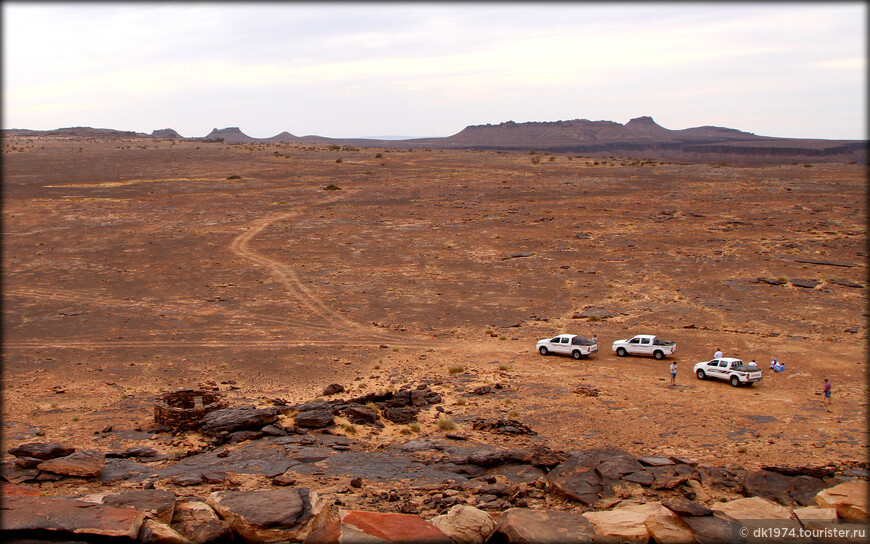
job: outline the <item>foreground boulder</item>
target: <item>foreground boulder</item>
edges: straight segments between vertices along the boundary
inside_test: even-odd
[[[203,502],[197,501],[177,501],[171,525],[172,529],[194,544],[232,542],[233,538],[232,531],[229,524],[219,518],[212,508]]]
[[[569,512],[538,510],[534,510],[523,508],[509,508],[499,518],[491,542],[500,542],[516,544],[556,543],[567,542],[587,542],[592,541],[595,531],[591,523],[582,516]]]
[[[416,515],[393,513],[370,512],[351,510],[341,510],[338,519],[332,521],[304,540],[306,544],[364,543],[369,544],[391,543],[424,544],[452,544],[453,540],[435,526]]]
[[[495,530],[496,525],[492,518],[485,512],[471,506],[457,504],[453,506],[446,514],[438,516],[428,521],[458,544],[482,544],[487,541]]]
[[[818,505],[825,508],[835,508],[839,517],[846,519],[868,519],[868,493],[870,493],[870,483],[866,480],[854,480],[821,491],[816,495],[815,500]]]
[[[11,495],[3,495],[3,514],[0,528],[4,531],[52,531],[74,533],[85,535],[136,539],[144,520],[144,514],[131,508],[119,508],[62,497]]]
[[[317,495],[306,488],[284,488],[275,490],[253,491],[223,491],[212,493],[208,498],[207,502],[230,526],[239,535],[246,541],[255,542],[301,541],[310,533],[318,529],[329,520],[329,508]]]
[[[790,510],[767,499],[760,497],[747,497],[740,499],[716,504],[712,509],[726,514],[730,517],[737,520],[788,519],[792,518]]]
[[[150,517],[159,522],[167,525],[171,523],[176,501],[176,495],[171,491],[152,489],[138,489],[124,491],[114,494],[106,495],[102,500],[103,504],[120,508],[127,507],[147,513]]]
[[[679,543],[688,543],[695,542],[694,531],[676,514],[659,503],[655,502],[620,508],[608,511],[587,512],[582,515],[590,521],[598,535],[605,537],[612,537],[617,539],[621,542],[630,542],[647,543],[652,537],[656,542]]]

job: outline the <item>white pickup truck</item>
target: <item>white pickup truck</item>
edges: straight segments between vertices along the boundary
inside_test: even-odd
[[[662,340],[653,335],[637,335],[630,339],[624,339],[613,342],[612,349],[618,356],[623,357],[627,355],[651,355],[658,360],[662,359],[666,356],[676,353],[676,343],[673,341],[668,341]]]
[[[575,359],[580,359],[588,357],[589,355],[598,351],[597,339],[590,340],[573,334],[563,334],[552,338],[542,339],[537,342],[536,348],[542,356],[551,353],[570,355]]]
[[[729,381],[734,388],[743,385],[751,385],[758,381],[762,380],[762,372],[756,365],[746,365],[742,360],[733,358],[723,358],[697,363],[694,367],[694,371],[698,379],[703,380],[709,377]]]

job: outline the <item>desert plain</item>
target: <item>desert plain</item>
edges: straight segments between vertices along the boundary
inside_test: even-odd
[[[632,158],[467,150],[389,149],[297,144],[232,144],[196,141],[9,138],[3,141],[2,274],[3,453],[24,442],[49,441],[102,450],[136,444],[153,421],[153,400],[164,392],[212,384],[234,405],[307,402],[335,382],[352,395],[428,382],[443,397],[442,412],[422,412],[418,429],[388,423],[384,429],[360,428],[355,434],[378,444],[444,434],[436,422],[448,416],[460,434],[480,442],[534,441],[559,450],[611,446],[639,455],[680,455],[709,465],[832,464],[867,460],[867,170],[865,164],[787,164],[747,167],[727,164],[681,164]],[[756,361],[765,373],[760,384],[741,388],[693,376],[692,365],[711,359],[718,347],[727,355]],[[677,355],[663,360],[615,356],[610,343],[642,332],[677,341]],[[534,342],[562,332],[598,337],[600,351],[584,360],[537,354]],[[467,418],[509,416],[534,429],[535,436],[510,437],[474,431]],[[821,403],[824,378],[834,385],[830,408]],[[499,384],[493,395],[471,395],[474,387]],[[787,365],[783,374],[767,370],[773,357]],[[185,445],[161,441],[152,444],[170,453]],[[678,363],[676,386],[670,386],[670,362]],[[595,387],[598,397],[581,393]]]

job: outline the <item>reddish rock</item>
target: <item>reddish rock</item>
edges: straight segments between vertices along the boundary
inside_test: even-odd
[[[339,542],[368,542],[430,544],[453,544],[452,539],[446,535],[439,529],[418,516],[407,514],[355,511],[340,511],[340,529]]]
[[[151,519],[147,519],[143,524],[138,535],[138,542],[141,544],[191,544],[191,541],[167,525]]]
[[[520,544],[552,543],[569,542],[586,542],[591,541],[594,535],[594,529],[590,522],[582,516],[569,512],[542,510],[533,510],[522,508],[510,508],[499,516],[495,531],[491,540],[502,542]]]
[[[44,471],[71,476],[86,477],[96,477],[101,473],[105,465],[105,455],[101,453],[88,450],[83,450],[66,456],[50,459],[39,464],[37,468]]]
[[[12,483],[4,483],[0,483],[0,495],[15,495],[38,496],[43,494],[38,488]]]
[[[788,509],[769,500],[759,497],[749,497],[727,502],[715,504],[712,508],[715,511],[720,511],[737,520],[786,519],[791,519],[791,513]]]
[[[3,502],[3,514],[0,528],[5,531],[28,531],[43,530],[135,539],[138,535],[144,519],[144,513],[128,508],[119,508],[91,503],[63,497],[5,495]]]
[[[821,491],[816,495],[815,500],[818,505],[825,508],[835,508],[840,517],[846,519],[868,519],[868,492],[870,492],[870,483],[866,480],[854,480]]]

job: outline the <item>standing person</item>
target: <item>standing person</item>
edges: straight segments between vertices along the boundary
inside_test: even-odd
[[[825,384],[823,390],[823,404],[830,406],[831,398],[831,384],[826,377]]]
[[[677,373],[677,364],[676,362],[672,362],[670,366],[671,380],[671,385],[675,385],[675,380]]]
[[[715,359],[719,359],[723,357],[723,353],[721,350],[721,348],[717,348],[717,350],[714,354],[713,358]]]

